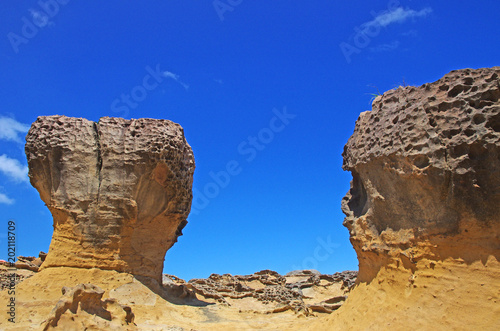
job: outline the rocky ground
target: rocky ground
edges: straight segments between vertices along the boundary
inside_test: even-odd
[[[237,308],[242,311],[265,313],[276,313],[288,310],[308,316],[317,313],[331,313],[341,307],[355,283],[357,275],[357,271],[346,271],[329,275],[321,273],[315,270],[299,270],[290,272],[283,276],[274,271],[264,270],[250,275],[236,275],[226,274],[222,275],[214,274],[205,279],[194,279],[186,281],[173,275],[163,274],[162,286],[175,296],[181,300],[188,297],[208,303]],[[15,275],[15,284],[17,285],[27,278],[31,277],[37,273],[47,253],[40,252],[39,258],[19,256],[16,263],[12,265],[6,262],[0,262],[0,282],[1,290],[7,289],[12,283],[12,274]]]
[[[14,264],[4,261],[0,261],[0,286],[1,290],[3,290],[13,285],[11,283],[17,284],[25,279],[30,277],[34,275],[38,271],[46,256],[46,253],[40,251],[39,257],[29,257],[19,256]]]
[[[264,270],[251,275],[239,276],[212,274],[208,279],[193,279],[186,283],[174,276],[164,275],[164,287],[170,284],[181,285],[197,294],[198,298],[204,301],[237,308],[242,311],[253,311],[263,313],[276,313],[288,310],[309,315],[315,312],[322,313],[330,313],[339,308],[344,302],[356,279],[357,271],[347,271],[330,275],[322,274],[314,270],[293,271],[283,276],[274,271]]]
[[[31,304],[19,304],[19,314],[28,315],[20,319],[18,329],[37,329],[38,325],[42,330],[90,328],[113,330],[187,330],[180,325],[186,325],[183,319],[186,314],[190,315],[194,323],[205,323],[204,327],[195,330],[216,329],[218,324],[224,321],[234,329],[246,329],[251,326],[266,325],[266,329],[273,329],[266,321],[277,326],[287,325],[298,317],[313,320],[324,314],[329,314],[340,308],[345,301],[356,280],[357,272],[349,271],[327,275],[314,270],[293,271],[283,276],[274,271],[264,270],[250,275],[238,276],[213,274],[205,279],[194,279],[186,281],[172,275],[163,274],[163,285],[159,288],[149,288],[136,279],[127,277],[127,273],[96,272],[105,274],[109,282],[98,281],[98,286],[89,282],[103,277],[93,273],[86,274],[76,268],[50,268],[38,274],[41,258],[29,257],[20,257],[15,269],[5,263],[0,267],[2,287],[1,295],[5,295],[11,283],[9,275],[15,271],[17,277],[15,289],[41,291],[52,295],[34,295],[29,299],[20,300]],[[162,315],[161,309],[175,317],[168,323],[158,323],[148,318],[136,318],[137,311],[142,317],[145,310],[153,311],[157,314]],[[33,310],[29,307],[39,305],[47,302],[46,308]],[[69,277],[70,281],[62,281],[64,277]],[[88,283],[77,283],[87,279]],[[66,283],[70,286],[58,286]],[[274,314],[278,318],[269,318]]]

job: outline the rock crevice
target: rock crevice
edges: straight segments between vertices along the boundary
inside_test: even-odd
[[[102,180],[102,174],[101,174],[103,162],[101,152],[99,128],[99,124],[94,122],[93,125],[95,132],[96,149],[97,157],[97,162],[96,166],[98,182],[97,195],[97,205],[99,202],[100,191]]]
[[[153,278],[160,282],[165,253],[177,240],[184,226],[191,207],[193,174],[195,166],[192,150],[187,143],[180,125],[164,120],[142,119],[132,120],[104,117],[96,123],[85,119],[60,116],[38,117],[27,134],[26,154],[28,159],[30,180],[53,215],[54,221],[54,232],[49,252],[43,268],[61,266],[115,270]]]

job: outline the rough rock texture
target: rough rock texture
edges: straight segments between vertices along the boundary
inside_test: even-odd
[[[44,331],[51,330],[85,330],[89,329],[98,330],[135,330],[134,319],[134,315],[130,307],[119,304],[115,299],[108,299],[102,300],[104,291],[97,286],[90,284],[80,284],[72,288],[62,287],[62,297],[51,312],[49,317],[42,325]]]
[[[346,271],[329,275],[321,273],[315,270],[299,270],[291,272],[283,276],[274,271],[264,270],[250,275],[234,275],[226,274],[222,275],[214,274],[205,279],[193,279],[188,282],[173,275],[163,274],[162,289],[154,291],[173,304],[203,307],[214,304],[218,306],[236,308],[239,312],[256,313],[280,313],[286,311],[290,311],[300,315],[312,316],[316,313],[331,313],[341,307],[355,283],[357,275],[357,271]],[[137,289],[137,281],[119,286],[108,292],[112,298],[131,305],[141,302],[156,301],[151,293],[133,294]],[[36,273],[31,271],[28,276],[19,278],[17,284]],[[88,288],[80,284],[74,289],[85,290]],[[4,287],[8,287],[10,279],[6,278]],[[53,313],[49,319],[55,320],[59,319]],[[67,293],[69,288],[63,288],[63,294]]]
[[[346,216],[344,224],[350,231],[352,243],[357,252],[360,264],[359,281],[370,281],[386,262],[383,258],[395,257],[411,268],[420,258],[442,259],[459,256],[467,262],[478,260],[486,261],[490,255],[499,257],[500,207],[500,67],[490,69],[452,71],[437,82],[419,87],[407,87],[389,91],[374,101],[373,111],[360,114],[354,133],[345,146],[343,168],[352,172],[353,178],[351,189],[343,201],[342,208]]]
[[[38,117],[31,127],[26,138],[26,152],[31,183],[39,192],[54,218],[54,231],[49,251],[42,268],[63,266],[83,268],[97,268],[121,271],[153,278],[160,283],[165,253],[176,241],[187,221],[192,199],[192,179],[195,165],[192,150],[186,141],[181,126],[167,120],[102,118],[96,123],[85,119],[60,116]]]
[[[253,311],[261,313],[276,313],[289,310],[306,315],[310,315],[314,312],[329,313],[339,308],[343,303],[356,278],[357,272],[347,271],[330,275],[321,274],[313,270],[307,270],[295,271],[283,276],[271,270],[264,270],[251,275],[239,276],[213,274],[208,279],[193,279],[187,283],[182,280],[170,275],[163,275],[170,281],[198,294],[201,299],[215,302],[224,306],[232,306],[237,307],[241,310]]]
[[[38,258],[32,256],[26,257],[22,256],[18,256],[17,260],[14,264],[0,259],[0,290],[8,289],[10,290],[23,280],[32,276],[37,272],[38,272],[41,265],[45,259],[47,253],[40,252]]]
[[[335,329],[471,329],[496,330],[500,322],[500,67],[473,70],[469,69],[453,71],[436,82],[417,87],[400,87],[374,99],[372,111],[362,113],[356,123],[355,129],[344,150],[344,169],[352,172],[353,178],[350,190],[342,202],[342,209],[346,216],[344,224],[350,231],[350,239],[358,255],[359,265],[358,283],[337,315],[331,317],[329,326]]]
[[[232,330],[304,330],[314,321],[319,321],[322,316],[328,316],[342,305],[356,276],[356,272],[351,271],[327,275],[308,270],[293,272],[283,276],[268,270],[245,276],[215,275],[203,280],[198,279],[187,282],[172,275],[164,275],[163,290],[154,291],[131,274],[109,270],[66,267],[53,267],[44,269],[16,285],[16,324],[0,318],[0,329],[20,331],[46,329],[77,330],[186,330],[205,330],[209,331]],[[10,297],[4,289],[0,294],[0,302],[6,302]],[[65,285],[63,297],[60,290]],[[325,330],[324,326],[316,330]]]
[[[9,290],[13,288],[18,284],[27,278],[32,276],[37,272],[26,269],[18,269],[9,265],[0,264],[0,290]]]

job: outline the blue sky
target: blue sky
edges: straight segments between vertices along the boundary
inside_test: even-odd
[[[0,258],[7,258],[6,240],[7,220],[14,219],[17,225],[17,252],[21,255],[35,255],[48,250],[52,232],[52,217],[28,181],[23,143],[26,131],[37,116],[59,114],[97,120],[103,116],[164,118],[181,124],[194,151],[197,166],[194,181],[195,202],[182,238],[166,255],[164,271],[184,278],[207,277],[212,273],[249,274],[266,268],[285,273],[294,269],[314,268],[327,273],[357,268],[357,260],[342,222],[340,201],[349,188],[350,174],[342,171],[341,150],[352,132],[359,113],[369,109],[372,96],[403,84],[416,85],[434,81],[453,69],[499,66],[500,3],[495,1],[458,2],[454,1],[260,1],[238,0],[203,1],[183,0],[137,2],[112,0],[96,5],[74,0],[4,1],[0,19],[0,211],[3,219],[0,226]]]

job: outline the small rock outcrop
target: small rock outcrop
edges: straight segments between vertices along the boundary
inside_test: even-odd
[[[141,119],[101,118],[98,122],[62,116],[44,116],[38,118],[31,127],[26,138],[26,153],[28,161],[30,180],[53,215],[54,231],[49,251],[42,268],[59,267],[98,268],[119,271],[152,278],[160,283],[165,253],[177,241],[191,208],[193,171],[195,167],[193,153],[185,138],[181,126],[167,120]]]
[[[47,253],[40,252],[39,257],[27,256],[29,257],[21,256],[17,256],[17,261],[13,263],[2,260],[0,260],[0,290],[9,289],[26,279],[32,276],[38,272],[41,265],[45,259]]]
[[[96,286],[91,284],[80,284],[73,288],[63,287],[62,292],[63,295],[50,314],[50,316],[42,325],[44,331],[53,330],[135,330],[134,319],[134,314],[129,306],[121,305],[114,299],[109,299],[101,300],[104,294],[103,290]]]
[[[284,276],[274,271],[264,270],[250,275],[234,275],[226,274],[222,275],[214,274],[205,279],[194,279],[187,282],[172,275],[164,275],[164,283],[180,286],[185,293],[194,292],[203,300],[208,300],[224,306],[241,308],[239,310],[249,310],[261,313],[277,313],[289,310],[306,315],[316,312],[323,313],[330,313],[339,308],[344,302],[357,276],[357,272],[347,271],[330,275],[322,274],[314,270],[302,270],[291,272]]]
[[[390,259],[394,258],[412,269],[420,259],[442,260],[448,257],[459,257],[468,262],[479,260],[486,261],[491,254],[500,259],[499,235],[500,226],[500,66],[495,68],[474,70],[469,69],[453,71],[436,82],[417,87],[405,87],[389,91],[374,101],[372,111],[362,113],[357,121],[354,133],[346,144],[343,154],[344,160],[343,169],[351,172],[353,176],[350,190],[342,202],[342,208],[346,216],[344,224],[350,231],[352,244],[357,252],[360,266],[358,281],[370,281]]]

